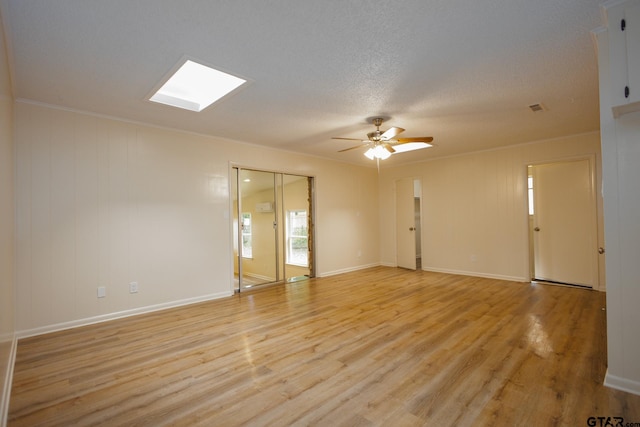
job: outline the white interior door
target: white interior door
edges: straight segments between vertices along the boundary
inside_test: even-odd
[[[397,265],[400,267],[415,270],[416,266],[415,209],[414,208],[414,180],[410,177],[396,181],[396,225],[397,247]]]
[[[534,275],[536,279],[595,287],[598,279],[597,226],[596,205],[590,160],[583,160],[537,165],[532,168],[534,199],[533,237],[534,245]]]

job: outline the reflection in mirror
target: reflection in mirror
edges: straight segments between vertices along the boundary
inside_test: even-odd
[[[309,178],[303,176],[283,175],[283,199],[285,222],[285,233],[284,242],[285,276],[287,281],[292,281],[309,278],[310,274],[310,266],[309,233],[311,217],[310,212],[310,205]]]
[[[237,291],[260,285],[285,281],[295,281],[312,277],[313,265],[312,201],[312,178],[301,176],[237,168],[233,168],[231,189],[233,194],[234,274]]]
[[[239,229],[241,236],[239,248],[242,276],[241,285],[245,288],[278,281],[277,268],[276,236],[277,228],[276,216],[275,183],[276,174],[268,172],[240,169],[238,183],[240,190],[240,220]]]

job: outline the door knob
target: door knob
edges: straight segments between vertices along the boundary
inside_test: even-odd
[[[409,231],[413,231],[416,229],[414,227],[410,227],[409,230]]]
[[[534,230],[535,231],[537,232],[541,230],[540,229],[539,227],[535,227]]]
[[[600,253],[598,254],[603,254],[605,253],[605,249],[603,247],[599,247],[598,252]]]

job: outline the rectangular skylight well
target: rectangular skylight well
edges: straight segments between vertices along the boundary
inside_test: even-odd
[[[176,107],[198,112],[206,108],[214,102],[231,92],[246,82],[246,80],[203,65],[188,59],[149,100]]]

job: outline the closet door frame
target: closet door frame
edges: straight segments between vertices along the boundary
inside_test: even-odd
[[[241,170],[249,170],[274,174],[276,186],[275,190],[274,207],[276,234],[276,280],[263,285],[280,284],[286,282],[286,244],[285,228],[284,191],[283,185],[285,176],[294,176],[305,178],[308,185],[308,211],[309,219],[308,223],[309,245],[309,278],[314,277],[317,265],[315,245],[316,240],[315,223],[316,214],[315,209],[315,176],[307,175],[296,172],[277,170],[271,170],[229,162],[229,229],[231,246],[230,251],[232,255],[230,264],[231,276],[231,287],[234,292],[240,292],[248,288],[243,285],[242,248],[242,235],[239,221],[242,213],[241,188]],[[238,279],[236,280],[236,262]]]

